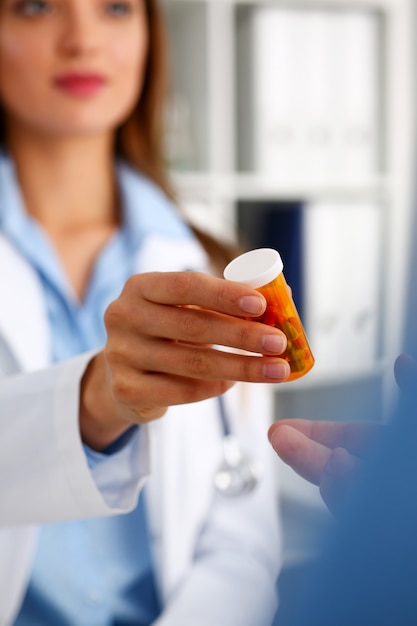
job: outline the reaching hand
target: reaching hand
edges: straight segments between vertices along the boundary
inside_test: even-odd
[[[337,513],[361,463],[361,459],[379,426],[375,424],[327,422],[295,419],[281,421],[272,425],[268,434],[272,446],[283,461],[289,465],[303,478],[319,486],[322,497],[327,506],[333,513]]]
[[[300,476],[319,486],[322,497],[329,509],[335,514],[340,510],[357,472],[361,465],[361,460],[382,427],[375,423],[349,423],[295,419],[279,421],[271,426],[268,434],[271,444],[282,460],[293,468]],[[405,392],[417,388],[417,362],[409,355],[400,355],[396,361],[394,370],[398,386]]]

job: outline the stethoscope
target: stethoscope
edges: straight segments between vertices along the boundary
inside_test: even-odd
[[[223,459],[219,467],[216,471],[213,479],[216,490],[224,496],[233,498],[246,495],[252,492],[258,484],[261,478],[263,471],[263,467],[261,463],[255,461],[242,451],[238,438],[232,433],[229,420],[227,414],[223,397],[219,395],[218,399],[220,419],[222,428],[223,438],[222,442],[223,448]]]
[[[243,452],[237,437],[232,433],[224,402],[223,396],[219,396],[217,399],[219,406],[219,411],[223,438],[222,442],[223,448],[223,460],[214,474],[213,480],[215,489],[224,496],[232,498],[246,495],[252,492],[259,483],[263,470],[262,464],[256,462]],[[192,271],[189,267],[183,271]]]

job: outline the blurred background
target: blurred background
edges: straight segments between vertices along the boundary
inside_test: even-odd
[[[415,92],[417,8],[414,0],[164,0],[170,47],[172,81],[166,117],[167,154],[182,209],[192,221],[225,241],[236,241],[245,249],[262,246],[276,247],[283,257],[285,275],[291,287],[316,359],[315,369],[303,380],[271,387],[276,419],[300,417],[315,419],[368,420],[388,413],[396,393],[393,371],[394,358],[404,349],[405,313],[413,238],[416,96]],[[307,567],[330,518],[315,488],[305,483],[277,460],[277,473],[281,486],[278,499],[284,522],[284,570],[280,580],[283,600],[279,624],[285,626],[285,607],[300,572]]]

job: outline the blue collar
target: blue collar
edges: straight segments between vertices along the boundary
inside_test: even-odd
[[[126,232],[133,249],[139,249],[144,239],[150,235],[158,235],[170,237],[177,239],[189,239],[193,237],[190,229],[184,222],[174,205],[159,187],[144,176],[122,161],[118,161],[115,166],[120,191],[123,222],[123,228]],[[0,228],[6,229],[8,233],[13,233],[17,227],[22,228],[22,222],[32,219],[26,213],[13,162],[4,152],[0,150]]]

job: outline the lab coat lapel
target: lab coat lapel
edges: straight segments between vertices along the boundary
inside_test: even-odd
[[[0,281],[2,292],[0,311],[0,368],[5,373],[13,373],[12,369],[34,370],[45,366],[49,363],[50,345],[50,335],[47,323],[47,317],[41,285],[35,271],[26,263],[6,238],[0,234]]]
[[[167,600],[191,562],[196,535],[204,521],[212,494],[212,479],[215,468],[221,457],[221,436],[219,420],[213,415],[217,406],[214,400],[205,402],[170,408],[165,416],[149,425],[151,465],[151,478],[145,490],[149,525],[152,541],[158,581],[163,598]],[[184,270],[207,271],[207,257],[199,243],[192,239],[176,240],[158,235],[148,238],[137,259],[137,271],[179,271]]]
[[[166,271],[185,271],[189,270],[200,271],[208,271],[208,263],[207,256],[198,242],[193,239],[188,239],[176,240],[163,235],[156,235],[147,237],[138,255],[136,264],[137,272]]]
[[[151,425],[151,477],[145,491],[149,523],[153,545],[157,578],[162,596],[166,603],[181,579],[189,569],[198,535],[207,519],[207,515],[213,495],[213,476],[222,459],[221,435],[220,422],[216,414],[217,403],[215,399],[203,402],[169,408],[165,416]]]

